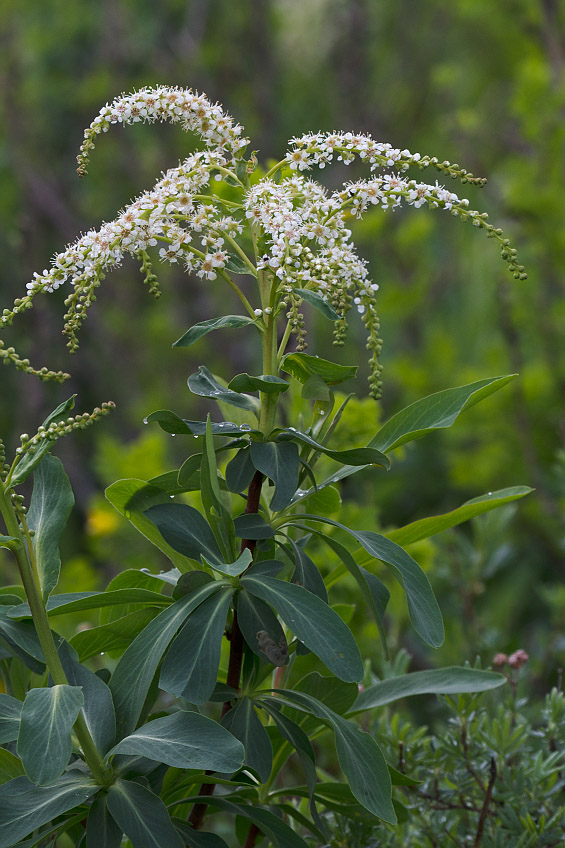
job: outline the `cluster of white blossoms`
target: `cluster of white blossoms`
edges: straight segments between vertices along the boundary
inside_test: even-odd
[[[159,294],[148,251],[154,248],[161,261],[182,264],[186,270],[205,280],[225,279],[240,296],[249,314],[261,322],[267,315],[285,310],[300,347],[305,346],[300,292],[307,288],[323,298],[339,316],[334,324],[336,343],[343,343],[347,312],[354,306],[365,322],[371,355],[371,391],[376,397],[380,390],[378,355],[381,345],[375,299],[378,286],[369,279],[366,263],[357,255],[346,219],[360,217],[372,206],[393,210],[403,202],[414,207],[441,208],[483,229],[500,243],[502,255],[515,277],[526,277],[502,231],[487,223],[487,215],[469,209],[469,202],[443,187],[410,180],[403,173],[411,166],[432,167],[464,182],[484,183],[458,166],[377,142],[369,136],[349,133],[317,133],[292,139],[287,155],[262,180],[249,179],[257,164],[254,156],[242,159],[247,142],[241,127],[217,105],[198,93],[176,87],[145,88],[105,106],[86,132],[80,155],[78,173],[84,174],[95,137],[112,124],[163,121],[179,122],[202,139],[207,148],[189,156],[177,167],[168,170],[152,189],[140,195],[110,222],[88,232],[53,258],[51,266],[28,283],[26,296],[17,299],[12,309],[3,311],[0,324],[10,324],[16,314],[31,307],[36,293],[53,291],[68,281],[73,289],[66,299],[65,330],[71,351],[77,349],[77,332],[106,272],[120,263],[126,253],[138,259],[152,293]],[[300,172],[315,167],[323,168],[336,160],[348,164],[356,158],[385,173],[345,184],[341,190],[330,192]],[[255,310],[230,276],[232,269],[273,279],[277,295],[271,308]],[[0,342],[0,358],[45,379],[64,379],[67,375],[36,369]],[[223,180],[234,188],[230,195],[214,188]]]

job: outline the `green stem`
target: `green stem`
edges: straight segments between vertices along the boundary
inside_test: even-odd
[[[25,538],[22,533],[10,496],[0,485],[0,509],[9,535],[18,540],[11,549],[15,557],[37,634],[48,669],[55,685],[68,685],[68,681],[59,657],[38,583],[35,578]],[[108,771],[87,727],[84,716],[80,713],[74,726],[74,730],[88,765],[95,779],[102,785],[107,785],[111,776]]]

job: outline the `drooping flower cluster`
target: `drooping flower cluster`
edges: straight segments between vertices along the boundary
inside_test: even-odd
[[[230,284],[260,328],[267,316],[286,312],[289,328],[298,335],[298,348],[305,347],[303,315],[299,312],[305,288],[320,296],[333,310],[335,343],[342,343],[347,325],[345,316],[353,306],[361,315],[367,329],[367,346],[371,352],[371,395],[380,395],[380,341],[376,301],[377,284],[369,279],[366,263],[357,254],[346,222],[349,217],[358,218],[373,205],[390,211],[405,203],[412,206],[444,209],[464,221],[469,221],[500,242],[502,255],[515,277],[526,277],[502,231],[488,223],[486,214],[471,210],[468,202],[442,186],[421,183],[404,175],[409,166],[432,167],[451,177],[482,185],[485,181],[452,164],[375,141],[370,136],[347,133],[317,133],[291,139],[288,154],[261,179],[249,178],[256,166],[256,158],[242,159],[247,142],[240,127],[218,105],[189,90],[161,87],[143,89],[105,106],[87,131],[78,159],[80,175],[86,173],[88,156],[97,135],[108,130],[111,124],[162,121],[178,122],[201,137],[207,149],[188,156],[179,166],[168,170],[151,190],[143,193],[118,214],[115,220],[88,232],[53,259],[50,269],[34,275],[25,297],[17,299],[12,310],[4,310],[0,324],[10,324],[16,314],[31,307],[35,294],[52,291],[68,281],[74,287],[66,300],[65,330],[71,352],[77,348],[77,332],[105,274],[128,253],[139,260],[149,290],[160,294],[150,255],[153,248],[161,261],[182,264],[186,270],[208,281],[221,277]],[[348,164],[357,158],[382,174],[345,184],[341,190],[330,192],[301,172],[338,161]],[[229,274],[246,272],[269,282],[273,293],[269,306],[253,307]],[[33,367],[0,342],[0,357],[44,379],[64,379],[67,375]],[[227,200],[226,191],[214,188],[223,180],[235,189]]]

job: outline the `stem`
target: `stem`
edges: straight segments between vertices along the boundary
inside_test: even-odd
[[[50,675],[55,685],[68,685],[68,681],[59,657],[39,587],[36,581],[31,563],[29,550],[21,532],[18,520],[9,494],[0,485],[0,511],[4,519],[9,534],[20,542],[11,548],[16,560],[36,631]],[[83,714],[79,713],[74,729],[85,759],[95,779],[102,785],[108,785],[110,775],[88,729]]]
[[[256,825],[252,824],[248,832],[246,840],[244,844],[243,848],[254,848],[256,841],[257,837],[260,833],[260,831]]]

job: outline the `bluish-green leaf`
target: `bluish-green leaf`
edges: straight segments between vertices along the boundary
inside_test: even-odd
[[[157,592],[141,588],[131,588],[129,589],[119,589],[102,592],[67,593],[60,595],[51,595],[47,601],[46,608],[49,616],[55,616],[92,609],[99,609],[107,606],[142,605],[166,606],[170,604],[170,598]],[[9,617],[14,619],[30,617],[31,613],[28,603],[12,607],[9,612]]]
[[[222,563],[224,559],[212,530],[204,518],[198,510],[185,504],[174,503],[153,506],[145,512],[145,516],[153,523],[169,546],[186,557],[200,562],[201,555],[211,562]]]
[[[222,587],[222,582],[215,582],[203,586],[173,604],[154,619],[134,640],[120,659],[112,676],[110,686],[115,706],[117,721],[117,738],[120,739],[134,730],[154,675],[163,655],[175,634],[192,611],[208,597]]]
[[[234,519],[236,535],[238,538],[256,540],[266,539],[274,537],[275,533],[273,529],[259,513],[244,513]]]
[[[248,446],[239,450],[226,466],[225,473],[225,478],[228,489],[232,492],[237,493],[244,492],[248,487],[255,473],[255,469],[251,460],[251,454]]]
[[[10,480],[10,487],[15,487],[21,484],[41,461],[45,454],[49,451],[56,441],[53,437],[46,436],[39,439],[38,444],[27,451],[18,463]],[[47,416],[42,425],[47,431],[50,424],[55,423],[60,423],[66,420],[74,406],[76,393],[68,399],[57,406],[55,410]]]
[[[300,540],[297,544],[292,539],[288,539],[294,556],[295,565],[295,569],[292,582],[297,585],[302,586],[314,594],[327,604],[328,598],[324,581],[315,563],[306,553]]]
[[[275,486],[275,492],[272,498],[270,506],[271,510],[278,511],[288,505],[298,486],[299,460],[299,454],[297,445],[291,442],[252,442],[251,447],[251,458],[255,468],[267,477],[272,480]]]
[[[280,369],[290,374],[302,384],[312,375],[318,375],[329,385],[335,385],[355,377],[359,366],[345,366],[314,356],[309,355],[302,352],[295,352],[283,356]]]
[[[125,754],[142,756],[177,768],[206,769],[223,773],[232,773],[240,768],[244,759],[244,750],[242,744],[227,730],[215,721],[195,712],[181,711],[149,722],[124,739],[112,750],[111,754]]]
[[[60,460],[48,454],[41,460],[34,473],[34,485],[27,518],[28,528],[35,532],[32,540],[40,585],[45,599],[58,583],[61,562],[58,545],[59,538],[66,524],[74,504],[74,498],[70,483]]]
[[[237,609],[238,623],[246,643],[256,655],[276,666],[285,666],[288,661],[288,648],[284,632],[277,618],[269,606],[263,601],[247,592],[240,592],[237,597]]]
[[[91,805],[86,824],[86,848],[120,848],[123,832],[108,812],[105,798],[98,796]]]
[[[294,292],[300,296],[305,301],[315,308],[328,319],[334,321],[339,320],[340,316],[330,304],[317,292],[307,289],[294,288]]]
[[[170,646],[162,666],[159,684],[162,689],[184,698],[191,703],[199,705],[207,702],[216,685],[226,618],[232,595],[232,588],[227,588],[213,594],[194,610]]]
[[[26,777],[19,777],[0,786],[0,848],[11,848],[22,839],[47,822],[88,800],[100,787],[91,780],[74,772],[65,775],[49,786],[36,786]]]
[[[241,578],[241,584],[246,590],[273,606],[299,640],[322,660],[329,670],[344,681],[359,681],[363,676],[363,664],[355,639],[347,626],[333,610],[316,596],[302,587],[265,576],[256,577],[249,575]]]
[[[247,818],[257,826],[259,830],[279,848],[308,848],[308,844],[278,815],[255,804],[251,806],[243,803],[237,803],[215,795],[211,796],[194,796],[191,800],[201,802],[229,813]]]
[[[84,701],[83,691],[80,687],[65,685],[56,685],[52,687],[28,690],[22,709],[20,729],[18,737],[17,750],[29,778],[36,784],[50,784],[61,775],[69,762],[72,750],[71,731]]]
[[[206,433],[204,440],[200,474],[201,492],[201,498],[208,522],[212,529],[219,547],[222,552],[222,558],[230,563],[235,552],[235,536],[232,515],[223,503],[218,480],[218,471],[210,418],[208,414]]]
[[[108,790],[106,802],[109,813],[121,829],[128,837],[134,848],[180,848],[184,848],[184,843],[173,826],[166,807],[158,796],[140,784],[129,781],[118,779]]]
[[[224,716],[222,723],[242,744],[245,751],[245,764],[256,771],[261,781],[265,783],[268,779],[271,772],[273,756],[272,746],[266,730],[255,712],[252,701],[245,697],[240,699],[234,707]]]
[[[481,380],[467,385],[438,392],[415,402],[399,412],[386,422],[373,439],[369,442],[369,446],[374,447],[382,451],[391,450],[409,441],[419,438],[436,429],[450,428],[461,413],[506,385],[518,375],[513,374],[494,378]]]
[[[200,396],[214,399],[258,414],[260,407],[258,399],[231,390],[219,383],[205,366],[200,366],[199,371],[189,377],[187,382],[190,390],[195,394]]]
[[[290,386],[288,382],[281,378],[274,375],[270,375],[252,376],[247,373],[243,373],[235,376],[228,384],[228,389],[238,392],[250,392],[257,391],[269,394],[277,394],[287,391]]]
[[[280,690],[281,694],[330,724],[335,736],[338,760],[350,788],[354,795],[367,810],[393,825],[397,821],[391,797],[392,791],[391,779],[386,762],[375,740],[371,735],[360,730],[358,726],[338,715],[320,701],[302,692]]]
[[[74,649],[67,643],[63,641],[58,651],[68,683],[73,687],[82,689],[84,697],[83,715],[87,727],[99,752],[104,755],[114,743],[116,731],[115,713],[111,694],[109,688],[100,677],[80,663]]]
[[[40,674],[45,671],[45,664],[42,649],[32,621],[14,621],[12,617],[14,610],[19,609],[20,605],[15,606],[0,606],[0,636],[8,645],[12,654],[22,660],[29,669]]]
[[[215,570],[221,573],[232,576],[237,576],[245,571],[251,564],[253,556],[250,550],[245,548],[239,555],[235,561],[230,563],[218,562],[210,562],[203,555],[201,558],[203,563]]]
[[[0,693],[0,744],[2,744],[16,740],[19,732],[21,712],[23,703],[17,699],[4,693]]]
[[[161,551],[183,572],[193,567],[188,559],[177,552],[165,541],[153,523],[144,514],[145,510],[158,504],[170,503],[170,497],[158,487],[153,487],[144,481],[135,479],[125,479],[116,482],[107,488],[105,492],[106,497],[115,509],[122,515],[144,536]]]
[[[172,347],[188,347],[210,332],[222,328],[239,328],[255,323],[251,317],[235,315],[227,315],[218,318],[205,320],[194,325],[182,336],[173,343]],[[245,273],[250,273],[248,269]]]
[[[292,440],[299,441],[310,446],[310,447],[341,463],[357,466],[377,465],[389,469],[390,467],[390,461],[387,456],[374,448],[370,447],[364,447],[338,451],[332,450],[317,441],[308,435],[292,427],[290,427],[280,432],[277,436],[277,440]]]
[[[351,711],[358,712],[388,704],[405,697],[424,694],[453,694],[483,692],[496,688],[506,683],[506,678],[498,673],[464,667],[448,667],[440,669],[434,669],[415,672],[383,680],[366,688],[358,697]]]
[[[0,747],[0,785],[4,784],[13,779],[24,775],[24,769],[21,760],[9,751],[4,748]]]

